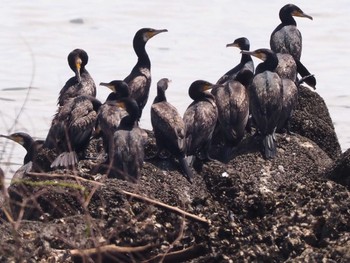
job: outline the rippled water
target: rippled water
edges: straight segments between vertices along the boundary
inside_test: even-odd
[[[97,83],[124,78],[137,61],[132,46],[132,40],[135,33],[140,27],[167,28],[169,32],[158,35],[149,41],[146,47],[151,60],[153,81],[150,96],[151,102],[155,95],[155,84],[161,77],[167,77],[173,80],[167,93],[169,101],[183,113],[190,102],[187,92],[189,86],[195,79],[203,79],[214,82],[224,73],[239,62],[240,56],[238,49],[224,47],[238,37],[245,36],[251,40],[251,49],[269,46],[269,36],[279,22],[278,11],[286,2],[274,0],[270,1],[238,1],[220,0],[204,1],[194,0],[190,1],[180,0],[170,2],[158,0],[144,1],[121,0],[117,1],[48,1],[42,0],[32,1],[19,0],[15,1],[2,1],[0,52],[0,59],[2,66],[0,72],[0,134],[6,134],[16,131],[25,131],[38,138],[45,138],[52,116],[55,112],[58,92],[64,84],[73,74],[67,64],[66,57],[71,50],[78,47],[85,49],[89,55],[88,70]],[[347,1],[322,1],[293,1],[315,20],[296,18],[298,26],[303,35],[303,48],[302,61],[317,78],[318,83],[317,91],[325,100],[329,107],[343,151],[350,147],[350,106],[349,102],[350,90],[346,82],[350,52],[347,46],[350,38],[349,20],[350,6]],[[5,170],[7,178],[11,177],[22,161],[26,151],[14,143],[0,139],[0,166]],[[143,114],[140,126],[151,129],[149,114]],[[98,87],[97,97],[104,101],[109,91],[104,87]],[[149,113],[150,102],[144,110]]]

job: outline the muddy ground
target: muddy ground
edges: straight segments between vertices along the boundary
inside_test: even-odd
[[[96,160],[82,160],[75,171],[61,170],[29,174],[9,187],[8,193],[3,193],[0,249],[0,262],[253,262],[350,262],[350,237],[349,152],[341,154],[340,149],[328,111],[318,94],[302,89],[303,98],[316,96],[318,109],[308,110],[300,103],[293,120],[294,135],[277,134],[278,154],[274,160],[264,160],[260,151],[261,145],[256,137],[248,135],[236,150],[228,163],[220,162],[220,154],[214,146],[212,154],[217,160],[195,165],[194,179],[192,184],[182,175],[176,160],[145,160],[140,179],[136,184],[118,179],[108,179],[99,174],[91,174],[91,169],[96,165]],[[152,156],[156,149],[152,132],[148,131],[149,139],[146,149],[146,156]],[[96,155],[101,141],[95,140],[91,142],[90,155]]]

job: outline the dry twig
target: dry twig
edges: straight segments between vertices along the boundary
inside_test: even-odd
[[[143,196],[137,194],[122,190],[119,190],[120,193],[133,197],[140,200],[145,201],[154,205],[157,206],[170,210],[186,217],[188,217],[201,222],[208,224],[210,224],[208,220],[205,218],[192,214],[181,209],[177,207],[171,206],[162,202]]]

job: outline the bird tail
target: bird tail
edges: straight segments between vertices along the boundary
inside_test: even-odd
[[[63,167],[67,168],[75,166],[78,162],[78,160],[77,155],[75,151],[71,151],[73,152],[64,152],[59,155],[52,163],[50,167],[52,168]]]
[[[270,159],[275,157],[277,153],[276,142],[273,134],[269,134],[264,137],[263,142],[265,154],[265,158]]]
[[[181,157],[183,158],[179,158],[179,162],[182,170],[187,180],[191,183],[192,183],[193,175],[191,168],[189,166],[185,157]]]

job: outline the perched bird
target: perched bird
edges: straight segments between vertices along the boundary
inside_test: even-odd
[[[157,94],[151,107],[151,121],[158,150],[158,154],[163,150],[170,152],[174,157],[178,159],[184,174],[187,179],[191,182],[193,175],[191,170],[188,165],[187,161],[185,157],[186,152],[186,148],[185,135],[186,135],[185,124],[181,116],[178,112],[176,108],[168,102],[165,95],[165,91],[167,90],[169,81],[167,78],[160,79],[157,84]]]
[[[224,136],[218,136],[223,138],[224,148],[224,159],[227,161],[231,152],[233,147],[237,145],[243,138],[249,117],[249,99],[247,89],[254,75],[254,64],[250,55],[242,53],[240,63],[221,77],[217,82],[217,84],[223,84],[215,86],[211,91],[215,98],[218,110],[218,123],[214,132],[215,135],[221,134]],[[241,50],[250,50],[250,43],[248,39],[244,37],[235,39],[234,43],[227,44],[226,47],[237,47]]]
[[[300,32],[297,28],[297,24],[293,17],[293,16],[304,17],[308,18],[312,20],[312,17],[306,14],[298,7],[292,4],[287,4],[280,9],[279,15],[281,22],[272,33],[270,39],[270,44],[271,50],[277,53],[283,53],[292,54],[293,58],[300,61],[301,54],[302,50],[302,36]]]
[[[298,99],[297,76],[297,64],[292,56],[288,54],[277,53],[278,62],[278,66],[277,66],[275,71],[280,77],[282,82],[283,90],[283,96],[282,109],[279,122],[278,123],[276,131],[279,132],[283,131],[285,129],[290,135],[290,120],[293,112],[296,107]]]
[[[280,77],[281,78],[286,78],[291,80],[295,82],[297,81],[297,65],[294,58],[293,59],[292,55],[285,53],[276,53],[278,60],[278,64],[275,71]]]
[[[78,161],[78,155],[83,155],[89,143],[90,137],[95,126],[98,110],[101,105],[101,102],[95,98],[91,96],[82,95],[74,98],[70,98],[64,105],[60,107],[54,117],[43,147],[50,149],[53,149],[57,152],[58,156],[51,164],[51,168],[62,167],[70,167],[75,165]]]
[[[146,104],[148,99],[151,82],[151,63],[148,55],[145,49],[145,45],[149,39],[158,34],[164,32],[168,31],[165,29],[158,30],[150,28],[142,28],[136,32],[133,41],[133,47],[136,54],[138,58],[138,60],[131,72],[124,80],[128,85],[130,90],[130,94],[131,98],[135,99],[138,104],[140,114],[139,118],[141,117],[143,108]]]
[[[36,156],[37,156],[38,152],[42,147],[44,143],[44,140],[34,140],[29,134],[22,132],[19,132],[8,135],[0,135],[0,137],[6,138],[16,142],[23,146],[27,152],[24,158],[22,169],[21,167],[22,172],[28,172],[32,170],[37,171],[41,170],[36,166],[38,165],[34,165]]]
[[[76,49],[69,53],[68,58],[68,63],[71,69],[75,72],[75,76],[70,78],[66,83],[59,93],[58,104],[60,106],[64,105],[65,102],[70,98],[76,97],[80,95],[88,95],[96,98],[96,86],[94,81],[88,72],[85,67],[88,62],[88,56],[85,50],[80,49]]]
[[[222,132],[224,139],[224,158],[227,162],[233,147],[237,146],[239,142],[243,139],[245,131],[249,116],[249,97],[247,88],[240,82],[236,80],[230,80],[222,85],[217,85],[211,90],[215,98],[218,111],[218,118],[219,128]]]
[[[257,66],[253,80],[249,88],[250,102],[252,114],[253,117],[258,130],[263,137],[264,152],[265,158],[275,158],[277,151],[274,133],[280,120],[282,110],[283,94],[283,88],[281,79],[278,74],[274,72],[278,64],[278,59],[276,54],[272,51],[268,49],[258,49],[254,51],[242,51],[242,53],[249,54],[261,59],[264,61]]]
[[[138,127],[137,122],[139,114],[139,110],[136,100],[129,98],[124,98],[117,101],[117,106],[126,110],[128,114],[122,118],[118,127],[114,134],[114,148],[109,147],[109,156],[113,156],[110,169],[108,173],[110,177],[116,177],[126,179],[131,181],[135,181],[138,179],[144,160],[144,146],[145,142],[142,130]]]
[[[244,54],[242,54],[240,63],[226,73],[218,80],[216,84],[223,84],[228,81],[232,79],[233,80],[235,80],[238,74],[246,71],[245,76],[246,80],[241,78],[242,81],[249,83],[251,80],[254,74],[254,64],[252,59],[250,55]],[[236,47],[240,49],[241,50],[248,50],[249,52],[250,47],[250,43],[248,39],[244,37],[242,37],[234,40],[234,42],[226,45],[226,47]],[[245,82],[241,84],[245,85]]]
[[[202,160],[206,160],[210,159],[208,151],[209,151],[210,146],[213,133],[218,117],[218,112],[214,97],[209,91],[214,85],[204,80],[196,80],[190,86],[189,91],[189,95],[193,100],[186,110],[183,117],[186,129],[186,149],[187,156],[195,156]]]
[[[127,112],[123,109],[117,106],[117,100],[129,97],[129,88],[126,82],[119,80],[115,80],[108,83],[100,83],[101,86],[105,86],[112,90],[112,91],[107,98],[104,104],[101,105],[98,112],[96,126],[96,133],[100,133],[102,137],[103,141],[103,145],[105,153],[109,153],[109,147],[113,147],[113,140],[114,132],[118,129],[120,122],[123,117],[127,115]],[[108,163],[109,157],[107,161]]]

